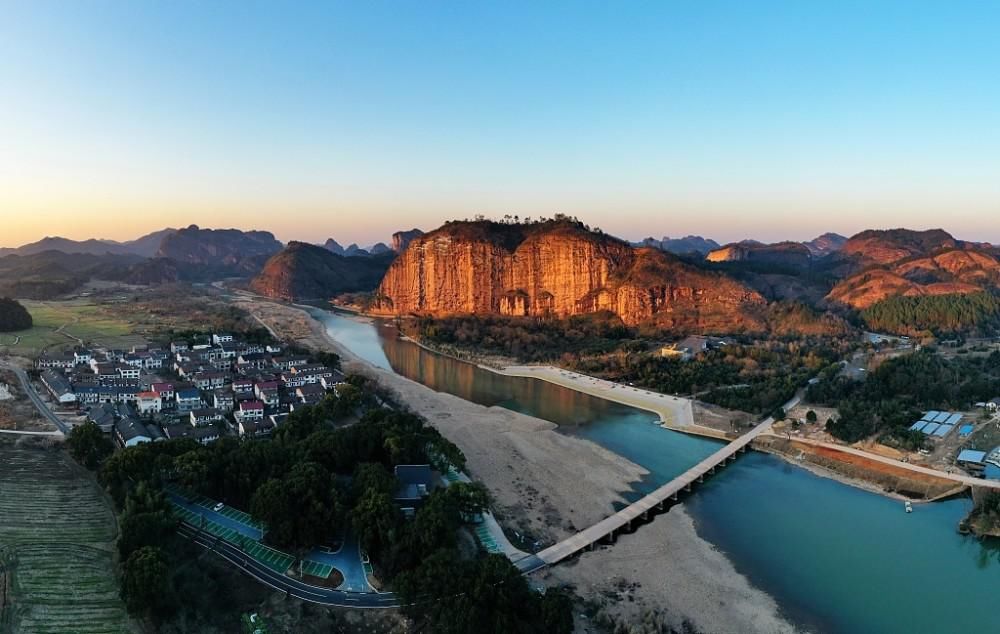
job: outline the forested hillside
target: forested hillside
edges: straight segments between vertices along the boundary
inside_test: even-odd
[[[991,293],[983,292],[964,295],[911,296],[898,296],[883,300],[863,310],[861,314],[867,326],[872,330],[904,335],[918,335],[924,332],[936,334],[994,334],[1000,330],[1000,298]]]
[[[15,300],[5,297],[0,299],[0,332],[8,332],[24,330],[31,328],[33,324],[32,317],[25,307]]]

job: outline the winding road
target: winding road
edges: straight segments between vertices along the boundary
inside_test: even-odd
[[[203,547],[220,555],[241,570],[261,583],[301,600],[326,606],[366,609],[389,608],[399,607],[401,603],[396,595],[391,593],[354,593],[312,586],[278,573],[254,560],[236,547],[215,536],[202,532],[184,523],[178,532]]]

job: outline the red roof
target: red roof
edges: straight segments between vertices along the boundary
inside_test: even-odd
[[[241,411],[256,410],[264,410],[264,405],[261,401],[257,400],[250,401],[244,401],[240,402],[239,407]]]

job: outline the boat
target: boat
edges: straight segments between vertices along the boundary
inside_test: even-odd
[[[912,505],[910,501],[905,501],[905,512],[908,513],[912,513],[913,510]]]

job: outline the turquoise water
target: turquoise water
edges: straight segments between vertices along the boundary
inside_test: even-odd
[[[698,525],[699,534],[727,554],[734,566],[756,586],[773,595],[791,620],[817,632],[898,633],[1000,632],[1000,550],[956,533],[957,524],[972,503],[964,499],[914,507],[913,514],[906,514],[901,503],[817,476],[769,455],[751,452],[718,472],[683,502]],[[367,360],[436,389],[488,406],[498,405],[557,422],[566,432],[581,435],[651,471],[629,495],[635,498],[672,478],[717,449],[717,441],[684,435],[660,428],[651,414],[537,380],[503,376],[429,352],[396,337],[394,329],[323,313],[322,318],[334,338]]]
[[[818,476],[767,454],[750,453],[721,471],[685,500],[685,507],[694,518],[700,535],[720,548],[753,583],[771,594],[794,621],[805,623],[822,632],[898,632],[903,633],[1000,632],[1000,549],[959,534],[954,530],[972,503],[965,499],[915,505],[913,514],[905,514],[902,503]]]

